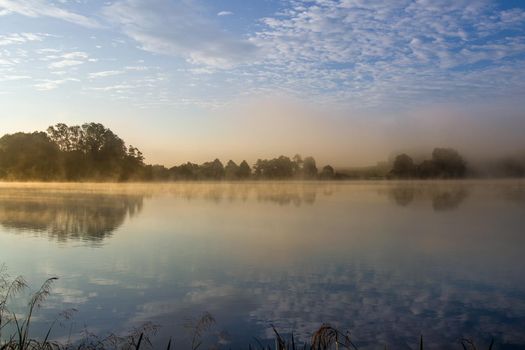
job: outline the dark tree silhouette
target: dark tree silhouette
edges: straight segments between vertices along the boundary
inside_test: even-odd
[[[0,179],[19,180],[114,181],[157,181],[180,180],[235,180],[248,179],[252,177],[263,179],[318,179],[318,171],[315,159],[311,157],[302,158],[298,153],[291,159],[285,156],[257,161],[252,170],[245,159],[238,165],[230,159],[225,168],[219,159],[198,165],[190,162],[168,169],[161,165],[146,165],[141,151],[132,145],[128,145],[117,135],[100,123],[87,123],[80,126],[69,126],[63,123],[48,127],[47,133],[40,132],[6,135],[0,139]],[[325,178],[335,178],[331,167],[325,170]]]
[[[423,160],[417,167],[416,173],[418,177],[424,179],[433,178],[437,177],[437,171],[434,162],[431,160]]]
[[[396,157],[394,161],[392,171],[391,169],[390,175],[397,178],[410,178],[416,176],[416,167],[411,157],[406,154],[401,154]]]
[[[294,174],[295,164],[289,157],[283,156],[279,156],[281,157],[268,160],[264,160],[258,159],[254,166],[254,173],[257,178],[274,179],[283,179],[292,178]]]
[[[207,162],[199,166],[199,177],[202,179],[211,179],[218,180],[223,179],[225,174],[225,170],[223,165],[221,161],[219,159],[215,159],[215,160],[211,162]]]
[[[436,175],[441,178],[457,178],[464,177],[466,170],[466,163],[456,150],[448,148],[434,148],[432,155],[432,161],[435,167],[436,171]]]
[[[409,178],[416,177],[425,179],[430,178],[460,178],[465,177],[467,168],[466,163],[456,150],[448,148],[435,148],[432,153],[432,159],[423,161],[416,166],[411,158],[405,154],[398,155],[395,160],[389,176],[396,178]]]
[[[80,126],[68,126],[62,122],[47,129],[48,136],[60,151],[60,156],[65,180],[95,179],[100,180],[120,180],[139,179],[144,177],[144,158],[140,150],[132,146],[127,147],[124,141],[109,129],[98,123],[87,123]]]
[[[229,160],[225,168],[224,167],[225,178],[228,180],[234,180],[238,178],[239,176],[239,172],[240,168],[239,167],[234,161],[230,160]]]
[[[318,174],[318,172],[315,159],[312,157],[306,157],[303,162],[302,173],[304,178],[309,179],[313,179],[317,178]]]
[[[56,144],[48,138],[46,134],[42,132],[35,132],[33,133],[17,133],[10,135],[6,135],[0,138],[0,177],[9,180],[52,180],[60,177],[60,173],[59,150]]]
[[[252,173],[252,171],[246,160],[243,160],[240,165],[238,171],[238,178],[242,179],[246,179],[250,177]]]
[[[328,165],[325,165],[319,175],[321,179],[326,180],[334,179],[335,177],[335,172],[332,166]]]

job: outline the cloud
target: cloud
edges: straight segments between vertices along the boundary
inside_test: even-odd
[[[49,2],[41,0],[0,0],[0,15],[7,15],[13,13],[29,17],[48,17],[63,20],[75,24],[91,28],[95,28],[100,27],[99,23],[95,20],[60,8]]]
[[[261,20],[263,28],[251,36],[249,40],[264,51],[265,63],[249,74],[260,80],[265,79],[269,88],[274,86],[310,97],[316,97],[329,103],[340,102],[367,107],[386,106],[443,101],[475,97],[485,99],[497,92],[518,95],[524,91],[525,65],[525,29],[521,20],[525,14],[524,10],[501,11],[490,1],[442,1],[438,2],[405,0],[382,2],[368,2],[353,0],[288,1],[290,6],[279,13]],[[515,74],[520,75],[520,81],[513,79]],[[496,79],[486,80],[486,74]],[[503,66],[509,67],[508,71],[501,70]]]
[[[11,33],[13,34],[0,35],[0,46],[4,46],[16,44],[22,44],[27,42],[38,41],[42,41],[48,34],[36,33]]]
[[[13,81],[20,80],[31,79],[31,76],[23,75],[5,75],[0,77],[0,81]]]
[[[48,67],[51,69],[60,69],[79,65],[83,64],[87,61],[91,61],[88,54],[84,52],[78,51],[73,52],[69,52],[58,56],[52,56],[52,58],[60,58],[60,60],[50,63]]]
[[[191,63],[227,68],[246,61],[253,57],[256,52],[256,47],[248,41],[222,30],[218,25],[203,14],[204,10],[193,1],[187,0],[176,2],[172,2],[165,0],[120,0],[106,7],[103,11],[106,18],[126,35],[139,43],[142,49],[152,52],[180,57]]]
[[[217,16],[229,16],[234,14],[233,12],[229,11],[221,11],[217,13]]]
[[[125,71],[115,70],[111,70],[109,71],[105,71],[90,73],[89,76],[91,78],[99,78],[117,75],[125,73],[123,72]]]
[[[41,82],[34,85],[35,88],[40,91],[46,91],[53,90],[64,84],[68,82],[79,82],[80,80],[73,78],[66,78],[64,79],[54,80],[50,80],[46,79]]]
[[[113,85],[101,87],[93,87],[89,88],[89,90],[96,91],[102,91],[106,92],[115,91],[120,91],[132,89],[136,88],[139,86],[128,84],[116,84],[118,85]]]

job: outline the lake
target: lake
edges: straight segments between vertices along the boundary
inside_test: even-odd
[[[64,340],[71,332],[73,340],[85,329],[100,334],[112,331],[121,333],[149,322],[161,326],[153,344],[166,344],[171,336],[177,344],[189,344],[192,332],[188,326],[207,311],[217,322],[204,337],[206,348],[214,344],[221,348],[244,348],[273,338],[272,324],[283,334],[306,340],[324,321],[350,333],[359,349],[382,349],[385,343],[397,349],[415,349],[422,334],[428,348],[460,348],[459,338],[472,338],[485,350],[493,336],[500,348],[525,349],[525,181],[438,181],[434,182],[283,182],[136,184],[0,184],[0,263],[5,263],[10,275],[23,275],[34,291],[47,277],[59,276],[47,301],[37,313],[32,335],[42,337],[48,324],[63,310],[75,308],[74,317],[56,326],[51,337]],[[21,310],[24,302],[14,300],[14,309]]]

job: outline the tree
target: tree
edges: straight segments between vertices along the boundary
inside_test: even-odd
[[[332,166],[328,165],[324,166],[320,174],[320,178],[324,180],[329,180],[335,178],[335,172]]]
[[[424,160],[424,161],[420,163],[417,167],[416,172],[418,177],[424,179],[433,178],[438,176],[438,175],[434,162],[431,160]]]
[[[223,165],[221,161],[218,159],[213,160],[215,161],[209,162],[203,163],[203,164],[199,166],[199,176],[204,179],[211,179],[218,180],[223,179],[225,174],[225,170]]]
[[[303,177],[307,179],[313,179],[317,178],[318,172],[316,165],[315,159],[312,157],[306,157],[303,162],[303,166],[302,171]]]
[[[289,157],[281,156],[270,160],[264,160],[258,159],[254,166],[254,171],[255,175],[259,178],[276,179],[283,179],[292,178],[295,173],[295,164]]]
[[[246,179],[250,177],[252,172],[250,167],[246,161],[247,160],[243,160],[240,165],[238,171],[238,175],[237,173],[238,178],[242,179]]]
[[[193,163],[188,162],[185,164],[183,164],[177,167],[177,166],[173,167],[169,170],[171,177],[175,180],[196,180],[198,177],[199,167],[198,165]]]
[[[397,156],[394,161],[392,169],[390,172],[390,175],[397,178],[410,178],[416,176],[416,167],[411,157],[404,153]]]
[[[81,139],[82,139],[80,127],[68,127],[65,123],[60,123],[53,126],[48,127],[47,132],[49,137],[57,146],[60,150],[66,152],[76,150],[79,145]]]
[[[301,155],[300,154],[296,154],[292,159],[293,161],[293,169],[295,174],[298,175],[302,172],[303,167],[303,163],[304,163]]]
[[[143,154],[134,146],[127,147],[124,141],[117,135],[100,123],[87,123],[80,126],[68,126],[62,122],[54,126],[50,126],[47,130],[48,137],[57,147],[61,151],[60,156],[64,175],[67,180],[97,179],[112,180],[118,180],[139,179],[145,175]]]
[[[225,178],[229,180],[233,180],[238,178],[239,172],[239,167],[234,161],[230,160],[229,160],[225,168],[224,169]]]
[[[435,167],[438,177],[447,178],[457,178],[464,177],[466,172],[466,163],[464,160],[455,149],[447,148],[435,148],[432,153],[432,161]]]
[[[11,180],[59,180],[61,176],[59,158],[59,150],[55,143],[43,132],[35,132],[33,133],[17,133],[10,135],[6,135],[0,138],[0,177]]]

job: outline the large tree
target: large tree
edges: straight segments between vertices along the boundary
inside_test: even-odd
[[[447,178],[460,178],[465,176],[466,170],[466,162],[458,152],[457,150],[449,148],[434,148],[432,155],[432,161],[436,169],[438,177]]]
[[[410,178],[416,176],[416,167],[412,158],[404,153],[397,156],[396,157],[393,164],[392,170],[390,171],[390,175],[397,178]]]
[[[59,158],[59,149],[53,141],[43,132],[36,132],[32,133],[17,133],[10,135],[6,135],[0,138],[0,177],[5,179],[14,180],[55,180],[61,177]]]
[[[132,146],[127,147],[124,141],[117,135],[100,123],[87,123],[80,126],[68,126],[62,122],[47,129],[48,136],[61,152],[61,159],[66,179],[71,180],[93,179],[100,180],[120,180],[139,179],[143,175],[144,169],[143,156],[139,149]]]
[[[309,179],[313,179],[317,178],[318,174],[318,170],[317,168],[315,159],[312,157],[306,157],[303,162],[302,173],[304,178]]]
[[[225,178],[228,180],[234,180],[238,178],[239,172],[239,167],[233,160],[229,160],[227,164],[224,169],[225,174]]]
[[[246,179],[250,177],[252,172],[252,171],[246,160],[243,160],[239,166],[238,173],[238,178],[242,179]]]

